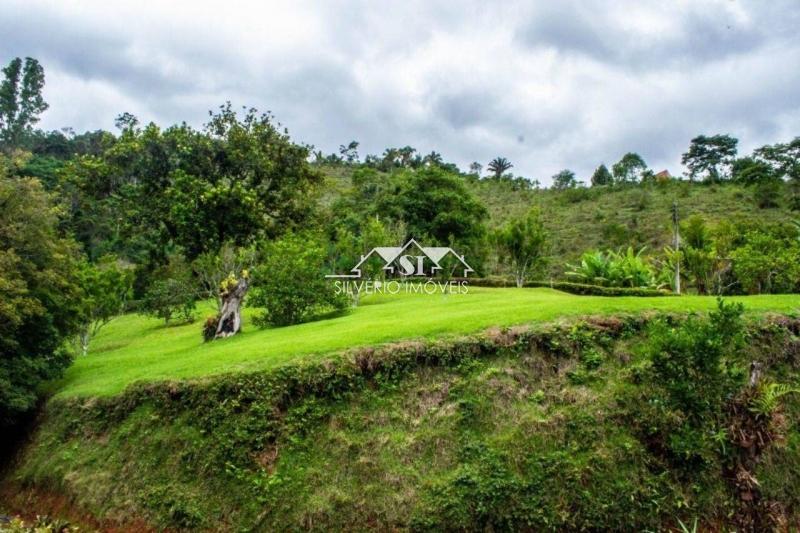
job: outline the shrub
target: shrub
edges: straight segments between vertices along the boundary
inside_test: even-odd
[[[625,253],[611,251],[603,252],[599,251],[583,253],[579,265],[566,265],[570,270],[565,274],[577,282],[603,286],[620,287],[652,288],[657,285],[654,269],[642,256],[644,248],[635,253],[632,247],[628,247]]]
[[[763,209],[779,207],[779,199],[781,195],[782,189],[780,180],[773,180],[775,179],[761,182],[757,184],[754,193],[754,198],[758,207]]]
[[[170,323],[173,318],[177,317],[186,322],[192,322],[194,311],[196,307],[196,294],[193,287],[184,281],[175,279],[154,281],[141,304],[145,313],[165,320],[166,325]]]
[[[186,322],[192,322],[198,294],[197,288],[192,276],[191,270],[182,256],[175,255],[169,258],[168,264],[156,270],[154,278],[143,299],[141,309],[146,314],[164,319],[167,325],[175,316]]]
[[[745,291],[752,293],[772,293],[791,292],[798,289],[800,284],[800,246],[795,242],[789,242],[767,233],[759,232],[751,232],[746,235],[746,243],[734,250],[731,254],[734,272]]]
[[[299,323],[323,312],[341,310],[348,306],[345,294],[337,295],[332,284],[324,276],[325,253],[321,245],[313,238],[290,235],[267,246],[265,252],[266,259],[255,269],[249,300],[250,305],[264,308],[265,312],[255,318],[254,322],[258,325],[284,326]]]
[[[650,364],[636,377],[641,387],[630,399],[630,413],[635,413],[636,425],[646,444],[664,454],[678,466],[689,470],[714,461],[726,442],[727,414],[727,402],[744,384],[744,371],[736,365],[736,356],[740,354],[743,344],[742,304],[727,304],[719,299],[717,311],[711,312],[707,320],[693,315],[677,326],[668,318],[660,318],[651,325],[646,353]]]

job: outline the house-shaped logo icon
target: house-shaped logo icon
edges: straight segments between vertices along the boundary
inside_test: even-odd
[[[327,275],[328,278],[343,278],[358,279],[362,277],[364,267],[366,262],[376,257],[381,261],[383,270],[390,276],[417,277],[430,277],[443,270],[442,262],[449,257],[453,257],[458,269],[463,271],[463,278],[474,271],[465,260],[464,256],[457,254],[451,247],[424,247],[420,245],[412,238],[405,245],[398,247],[376,247],[369,251],[366,255],[362,255],[358,263],[352,268],[348,274],[339,274]]]

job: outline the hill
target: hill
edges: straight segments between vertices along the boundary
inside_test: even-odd
[[[465,184],[486,207],[489,213],[488,227],[497,228],[512,218],[521,216],[532,207],[540,208],[545,226],[551,236],[550,274],[557,278],[563,274],[565,263],[576,261],[584,251],[632,246],[636,248],[647,247],[649,253],[656,254],[672,243],[672,222],[671,213],[673,202],[678,204],[680,218],[684,220],[693,215],[700,216],[712,227],[724,220],[733,223],[741,222],[747,225],[786,223],[800,218],[800,213],[791,209],[790,202],[793,192],[790,184],[783,184],[776,196],[777,206],[769,208],[760,208],[755,188],[731,182],[712,184],[672,180],[660,183],[636,184],[620,187],[597,187],[562,190],[521,188],[519,184],[509,180],[487,178],[479,180],[465,177]],[[329,205],[350,188],[351,167],[322,167],[326,177],[321,205]]]

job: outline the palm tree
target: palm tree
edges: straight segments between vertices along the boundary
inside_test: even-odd
[[[496,178],[499,178],[507,171],[514,166],[504,157],[498,157],[489,162],[488,167],[487,167],[489,171],[493,172]]]
[[[442,166],[443,162],[443,159],[440,153],[433,151],[427,155],[423,158],[423,162],[428,166]]]

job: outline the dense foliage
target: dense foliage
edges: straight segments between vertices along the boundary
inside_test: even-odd
[[[249,299],[250,304],[264,309],[263,314],[256,319],[256,323],[263,325],[285,326],[298,323],[325,312],[342,310],[347,306],[347,298],[343,295],[337,295],[332,284],[324,278],[325,253],[321,245],[311,235],[289,235],[268,245],[264,253],[265,258],[255,269],[253,275],[253,286]]]
[[[38,180],[7,175],[0,155],[0,425],[8,424],[35,405],[38,387],[42,381],[59,376],[71,359],[63,343],[79,331],[83,323],[82,293],[79,283],[79,253],[73,242],[60,236],[57,230],[57,213]]]

